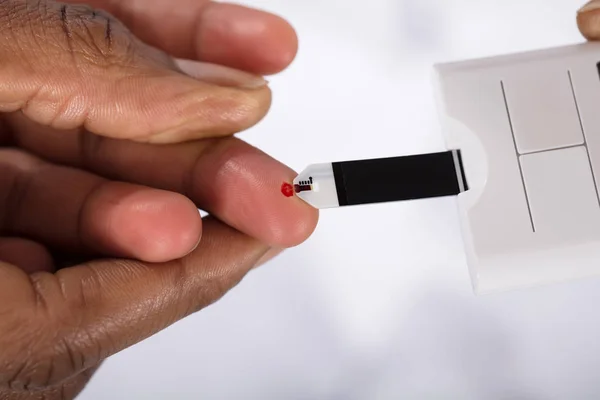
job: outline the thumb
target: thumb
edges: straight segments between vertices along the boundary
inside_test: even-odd
[[[0,112],[21,111],[28,117],[38,123],[60,129],[83,127],[96,134],[109,137],[156,143],[176,142],[211,136],[228,135],[249,127],[259,121],[265,114],[270,104],[270,92],[262,78],[225,67],[190,61],[176,61],[166,54],[141,42],[120,22],[106,13],[86,6],[67,5],[51,1],[7,0],[0,3]]]
[[[580,31],[587,40],[600,40],[600,0],[592,0],[585,5],[578,11],[577,20],[578,26]]]
[[[154,334],[181,319],[217,301],[241,280],[268,250],[264,245],[212,218],[206,218],[204,237],[197,250],[183,259],[163,264],[146,264],[130,260],[106,260],[64,269],[55,274],[36,274],[29,276],[18,268],[0,263],[0,362],[0,399],[4,399],[1,388],[38,390],[48,386],[55,386],[92,367],[96,366],[104,359]]]

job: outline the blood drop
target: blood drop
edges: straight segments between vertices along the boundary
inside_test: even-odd
[[[290,183],[284,182],[281,187],[281,191],[284,196],[289,198],[290,197],[294,196],[294,189],[292,185]]]

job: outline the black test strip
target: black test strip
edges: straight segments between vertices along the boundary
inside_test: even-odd
[[[337,192],[340,206],[344,206],[441,197],[457,195],[468,188],[464,173],[460,151],[447,151],[447,152],[368,160],[340,162],[333,163],[333,169]]]

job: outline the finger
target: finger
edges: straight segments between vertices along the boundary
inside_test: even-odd
[[[255,267],[256,268],[258,268],[268,263],[277,257],[284,251],[283,249],[273,248],[268,251],[257,263]]]
[[[5,149],[0,151],[0,230],[16,235],[29,237],[53,247],[71,252],[82,251],[92,251],[111,256],[128,257],[154,262],[160,262],[179,258],[189,253],[198,243],[201,231],[201,220],[197,209],[191,201],[178,194],[125,183],[113,182],[79,170],[49,164],[23,152]]]
[[[82,126],[99,135],[144,142],[163,143],[191,140],[202,137],[228,135],[252,126],[264,116],[270,106],[270,92],[263,79],[242,73],[226,78],[231,82],[247,79],[242,87],[223,87],[193,78],[182,73],[170,56],[146,45],[133,36],[120,22],[109,15],[84,6],[64,5],[50,1],[11,1],[0,2],[0,21],[7,21],[4,38],[0,43],[0,101],[0,112],[21,111],[34,121],[60,129],[69,129]],[[207,64],[199,66],[199,70],[210,68]],[[207,80],[215,73],[209,72]],[[220,69],[220,73],[232,71]]]
[[[14,265],[20,268],[25,272],[31,274],[37,272],[54,272],[54,264],[52,256],[44,246],[36,242],[30,240],[19,238],[0,237],[0,261]]]
[[[232,138],[164,146],[156,146],[101,138],[90,134],[73,132],[69,134],[42,129],[24,118],[20,118],[16,126],[19,131],[19,145],[47,159],[87,169],[107,177],[181,193],[190,198],[195,204],[233,227],[274,247],[289,247],[297,245],[306,240],[315,229],[318,219],[318,211],[296,197],[288,198],[281,194],[282,183],[292,181],[296,175],[292,170],[259,150],[236,138]]]
[[[583,36],[589,40],[596,40],[600,39],[600,1],[596,0],[592,0],[580,9],[577,16],[578,27]]]
[[[298,41],[294,29],[283,19],[272,14],[237,5],[220,3],[204,0],[178,0],[174,1],[148,0],[142,2],[131,0],[88,0],[88,4],[107,10],[119,18],[142,40],[179,58],[196,59],[229,66],[262,75],[280,72],[291,63],[297,53]],[[69,0],[74,3],[79,0]]]
[[[84,371],[57,385],[43,388],[32,393],[23,383],[19,383],[12,381],[4,388],[0,387],[0,399],[5,400],[58,400],[75,399],[84,389],[98,368],[96,367]]]
[[[59,271],[55,275],[38,274],[28,278],[7,267],[0,269],[0,310],[3,315],[16,304],[20,304],[16,312],[30,323],[29,330],[37,333],[17,342],[28,349],[29,356],[14,382],[30,381],[30,385],[54,383],[66,379],[71,375],[97,364],[101,360],[152,335],[184,317],[213,303],[239,282],[264,254],[268,248],[255,240],[213,219],[205,221],[205,235],[198,249],[184,259],[164,264],[145,264],[134,261],[103,261]],[[54,361],[51,367],[44,368],[47,358]]]

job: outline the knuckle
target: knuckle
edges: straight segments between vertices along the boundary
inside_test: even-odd
[[[31,276],[31,286],[33,291],[34,307],[25,312],[17,313],[10,319],[3,318],[2,326],[9,327],[8,332],[0,332],[0,385],[14,391],[36,391],[59,385],[86,369],[100,362],[98,355],[102,353],[100,346],[92,334],[83,328],[77,310],[73,311],[61,292],[60,283],[52,274],[36,274]]]
[[[23,20],[27,18],[30,10],[28,6],[32,1],[4,0],[0,0],[0,22],[3,22],[0,26],[0,31],[12,31],[14,27],[20,25]]]
[[[175,285],[178,289],[178,292],[186,299],[179,302],[185,306],[185,312],[179,317],[183,317],[197,312],[207,307],[221,299],[242,277],[232,273],[232,269],[225,266],[212,265],[202,269],[200,273],[197,265],[184,259],[178,263],[178,273],[173,275],[176,277]]]
[[[47,343],[48,331],[44,324],[32,324],[31,320],[35,320],[36,316],[31,314],[21,314],[17,316],[13,314],[11,318],[3,320],[3,324],[10,326],[10,330],[2,333],[2,339],[0,346],[3,350],[0,354],[0,380],[9,390],[24,391],[47,386],[53,370],[53,358],[47,355],[48,351],[43,344]]]
[[[22,371],[27,375],[29,380],[26,389],[35,388],[43,388],[57,384],[66,379],[81,369],[81,359],[76,354],[68,339],[67,333],[72,329],[73,323],[72,315],[61,300],[62,294],[58,282],[52,274],[35,274],[30,277],[34,300],[33,314],[39,328],[40,333],[33,336],[35,340],[30,343],[27,365]]]
[[[230,102],[225,102],[222,107],[217,107],[217,112],[220,112],[227,116],[234,130],[239,131],[246,129],[256,124],[266,115],[271,103],[271,90],[266,87],[262,89],[249,92],[243,91],[235,91]]]
[[[157,309],[153,312],[160,312],[165,318],[164,323],[169,324],[181,319],[190,314],[190,309],[194,307],[195,301],[191,300],[190,292],[193,292],[197,276],[193,276],[192,272],[184,259],[170,261],[168,268],[154,269],[158,278],[155,290],[164,291],[165,295],[162,302],[156,305]],[[164,288],[170,288],[165,292]],[[168,310],[168,314],[164,312]]]
[[[167,323],[171,323],[181,319],[207,306],[206,295],[203,291],[197,289],[203,287],[197,283],[202,280],[185,259],[172,261],[167,269],[166,267],[161,274],[161,285],[171,288],[170,293],[174,296],[166,302],[171,303],[171,307],[165,304],[166,307],[171,308],[168,318]]]
[[[102,155],[103,144],[105,143],[105,139],[88,131],[85,129],[81,129],[78,134],[78,139],[79,157],[82,164],[86,167],[91,169],[95,166]]]
[[[136,40],[124,24],[107,12],[85,5],[65,4],[52,1],[36,0],[0,0],[0,33],[13,40],[5,40],[0,43],[0,48],[5,54],[17,51],[22,55],[20,62],[36,71],[44,68],[38,65],[40,57],[54,65],[71,63],[78,67],[88,64],[104,67],[120,64],[130,63],[134,57]]]
[[[250,91],[228,88],[203,87],[199,89],[197,87],[184,97],[184,103],[181,108],[184,115],[190,116],[198,123],[198,127],[190,122],[190,129],[197,128],[202,131],[208,131],[218,136],[230,135],[246,129],[258,123],[266,114],[270,106],[271,98],[271,91],[267,88]]]
[[[10,230],[21,213],[23,209],[23,205],[30,195],[32,185],[38,173],[42,167],[40,162],[33,157],[19,150],[5,149],[0,151],[2,158],[0,162],[0,183],[8,189],[4,193],[0,193],[0,228],[3,230]]]
[[[35,391],[58,385],[80,372],[83,368],[80,364],[82,359],[75,350],[74,345],[59,333],[51,334],[47,331],[52,329],[52,326],[47,326],[43,329],[39,329],[35,334],[31,332],[30,327],[20,330],[29,337],[25,340],[21,340],[21,345],[15,345],[14,341],[11,345],[15,349],[9,359],[4,361],[4,365],[0,365],[1,371],[0,378],[9,389],[17,391]]]
[[[217,107],[217,112],[220,112],[227,116],[234,129],[239,130],[245,129],[255,124],[264,117],[270,106],[271,100],[271,93],[269,88],[263,88],[263,89],[250,92],[240,91],[235,91],[230,100],[225,102],[221,107]]]
[[[86,5],[76,5],[58,4],[56,8],[54,17],[61,29],[63,39],[66,43],[69,51],[72,55],[78,55],[86,61],[97,65],[104,66],[121,62],[130,55],[130,50],[132,46],[133,37],[125,27],[114,16]]]

